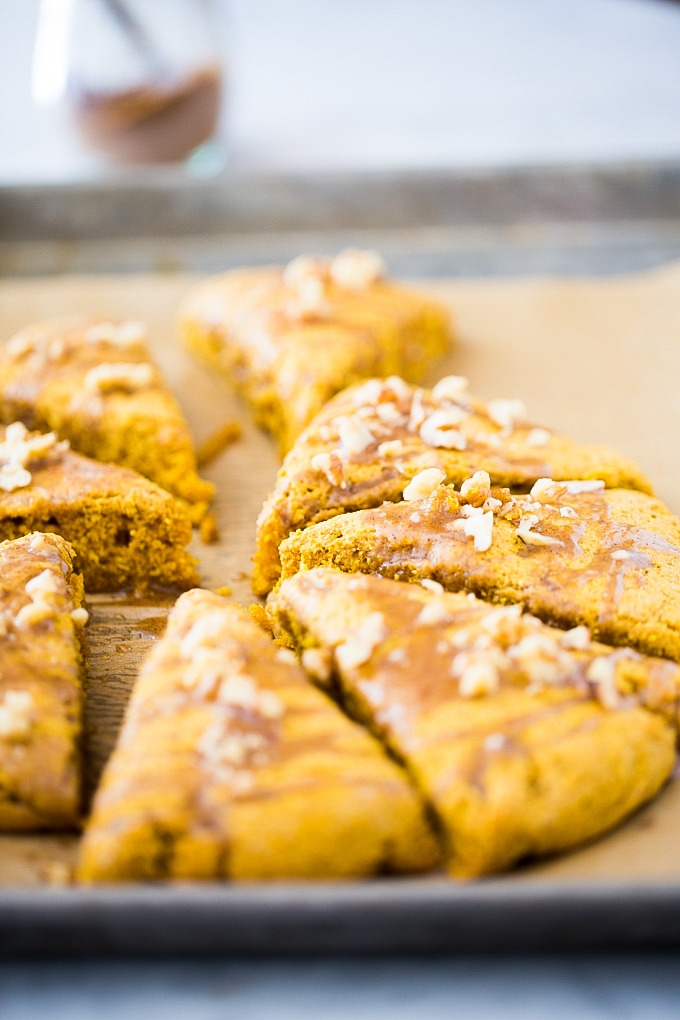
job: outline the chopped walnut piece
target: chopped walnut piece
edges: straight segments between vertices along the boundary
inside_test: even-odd
[[[376,251],[347,248],[334,257],[330,265],[330,277],[336,285],[342,288],[355,291],[360,291],[368,288],[385,274],[386,267],[381,255]]]
[[[370,379],[354,391],[353,398],[353,403],[358,407],[365,405],[372,406],[376,406],[380,400],[383,392],[383,381],[376,379]]]
[[[54,605],[41,599],[37,599],[23,606],[18,612],[15,618],[15,626],[20,629],[30,628],[50,619],[54,619],[56,615],[56,610]]]
[[[527,413],[525,404],[520,399],[511,399],[499,398],[489,401],[487,407],[487,411],[490,419],[502,428],[512,430],[516,424],[520,423],[526,419]]]
[[[117,325],[112,322],[99,322],[88,328],[85,333],[85,338],[88,343],[96,343],[102,341],[111,343],[122,347],[129,346],[144,340],[148,334],[144,323],[134,320],[127,320]]]
[[[296,286],[296,298],[287,304],[286,311],[288,318],[294,321],[307,322],[327,318],[330,313],[330,307],[326,299],[324,281],[318,277],[311,276],[301,279]]]
[[[9,492],[15,491],[16,489],[26,487],[32,483],[32,475],[26,470],[18,464],[5,464],[0,469],[0,489]]]
[[[602,480],[572,480],[560,483],[567,487],[567,493],[570,495],[575,495],[603,490],[605,487],[605,482]]]
[[[87,372],[84,381],[84,387],[88,392],[97,393],[105,393],[117,390],[133,392],[150,387],[154,381],[154,367],[148,363],[137,363],[117,362],[115,363],[103,363],[94,367]]]
[[[590,647],[591,641],[590,629],[582,625],[573,628],[565,632],[562,636],[560,640],[562,647],[570,650],[578,650],[585,651]]]
[[[485,471],[476,471],[472,477],[467,479],[462,483],[460,491],[461,496],[465,497],[470,505],[477,507],[481,507],[489,498],[491,489],[491,483],[489,474]],[[500,507],[500,501],[497,501]]]
[[[461,530],[467,538],[472,537],[475,551],[484,552],[490,548],[492,543],[494,518],[492,510],[484,513],[479,507],[479,514],[454,521],[451,525],[451,530]],[[476,509],[471,507],[463,507],[461,512]]]
[[[377,404],[375,412],[380,421],[388,425],[396,425],[403,424],[405,419],[394,402],[386,402]]]
[[[330,654],[326,649],[318,648],[308,648],[303,651],[301,661],[304,670],[314,679],[322,683],[326,682],[330,679],[331,673],[331,658]]]
[[[422,390],[417,390],[414,394],[412,399],[408,425],[408,429],[413,432],[418,432],[426,417],[426,412],[422,404],[423,394]]]
[[[530,492],[530,496],[532,499],[542,503],[548,503],[558,500],[567,493],[567,488],[566,484],[554,481],[550,478],[540,478],[534,484]]]
[[[0,739],[12,741],[25,739],[29,736],[31,728],[31,714],[33,707],[33,696],[27,691],[7,690],[0,705]]]
[[[489,658],[468,653],[460,653],[455,657],[452,667],[452,674],[459,679],[458,693],[463,698],[480,697],[495,693],[499,690],[500,680],[498,668]]]
[[[378,455],[384,457],[393,457],[398,456],[402,453],[404,448],[402,440],[392,440],[381,443],[378,447]]]
[[[49,597],[52,595],[65,592],[65,583],[61,578],[56,576],[51,570],[45,569],[26,583],[25,590],[33,599]]]
[[[343,475],[343,465],[339,450],[321,453],[317,454],[311,458],[310,465],[313,470],[322,472],[332,486],[344,486]]]
[[[358,455],[375,443],[375,437],[368,426],[356,416],[342,417],[338,423],[339,436],[343,447],[349,455]]]
[[[415,622],[417,626],[420,625],[436,625],[450,621],[452,617],[443,600],[439,599],[434,599],[424,605]],[[425,587],[425,582],[421,582]],[[435,584],[437,582],[430,582]]]
[[[528,433],[525,439],[525,441],[528,446],[541,447],[548,445],[550,438],[550,433],[545,428],[533,428]]]
[[[312,256],[302,255],[290,261],[283,270],[283,282],[286,287],[297,288],[301,283],[310,278],[322,279],[325,274],[325,272],[322,262],[317,258]]]
[[[76,627],[84,627],[89,618],[89,614],[87,610],[81,607],[72,610],[70,615]]]
[[[596,686],[598,699],[606,709],[616,709],[620,703],[620,696],[616,682],[616,666],[608,656],[598,656],[592,660],[586,673],[586,678]]]
[[[432,579],[425,578],[420,581],[421,586],[438,595],[444,594],[444,586],[440,583]]]
[[[387,635],[387,631],[383,615],[379,612],[372,612],[364,620],[354,633],[343,643],[336,647],[335,652],[340,669],[349,670],[366,663],[371,657],[375,648]]]
[[[403,492],[403,499],[407,501],[417,500],[429,496],[442,484],[446,477],[445,472],[437,468],[427,468],[416,474],[405,488]]]
[[[432,397],[437,403],[446,400],[456,403],[465,396],[469,386],[469,381],[466,377],[450,375],[444,377],[437,382],[432,391]]]
[[[467,415],[462,409],[455,407],[437,410],[427,417],[421,426],[419,432],[420,438],[428,445],[437,448],[463,450],[467,449],[467,440],[461,431],[455,428]]]
[[[408,401],[411,399],[411,389],[407,383],[398,376],[389,376],[385,381],[385,385],[399,400]]]
[[[555,638],[545,633],[533,633],[525,636],[515,645],[511,646],[507,651],[508,656],[514,660],[526,675],[530,685],[538,687],[547,684],[555,684],[564,680],[573,672],[574,664],[570,655],[562,649]]]
[[[508,742],[507,738],[504,734],[497,732],[489,735],[484,741],[484,750],[488,752],[496,752],[502,750]]]

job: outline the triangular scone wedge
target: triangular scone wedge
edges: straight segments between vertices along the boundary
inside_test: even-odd
[[[284,454],[327,400],[353,382],[366,377],[399,374],[417,383],[450,345],[448,314],[430,298],[383,279],[383,263],[377,253],[349,250],[331,260],[302,256],[286,266],[234,270],[201,282],[188,294],[180,310],[180,324],[188,348],[227,376],[249,400],[258,423],[273,434]]]
[[[214,486],[197,475],[195,454],[190,430],[178,403],[151,358],[145,342],[146,330],[143,324],[131,320],[115,323],[92,317],[75,317],[36,323],[14,336],[0,353],[0,417],[5,424],[19,420],[32,429],[56,431],[60,439],[67,439],[74,450],[106,463],[113,463],[135,470],[185,502],[193,523],[200,522],[214,495]]]
[[[0,432],[0,540],[14,539],[34,531],[54,532],[65,538],[74,548],[87,590],[91,592],[114,591],[151,585],[181,590],[194,586],[198,580],[193,557],[183,548],[191,541],[192,529],[183,505],[163,489],[131,470],[93,460],[70,452],[67,441],[57,442],[55,433],[28,433],[24,425],[18,421]]]
[[[211,592],[198,589],[181,596],[170,615],[166,633],[147,658],[131,697],[117,747],[106,767],[82,845],[78,877],[86,882],[143,879],[208,879],[357,878],[378,873],[427,870],[438,863],[439,851],[418,799],[401,768],[386,757],[379,744],[310,684],[290,651],[278,648],[244,611]]]
[[[284,578],[315,567],[330,567],[347,572],[373,573],[397,580],[439,582],[446,590],[472,592],[492,602],[520,603],[544,621],[561,627],[588,626],[597,639],[680,661],[680,521],[657,499],[638,491],[618,489],[583,491],[594,483],[538,481],[530,495],[513,497],[507,489],[490,488],[488,474],[480,473],[462,485],[463,494],[448,486],[437,486],[429,497],[345,514],[291,535],[280,547]]]
[[[525,858],[566,850],[607,831],[658,792],[673,770],[680,671],[674,663],[590,643],[584,630],[562,632],[549,628],[517,607],[493,607],[467,594],[442,594],[384,579],[320,569],[301,573],[283,583],[269,606],[276,630],[301,651],[304,666],[322,685],[332,687],[349,713],[369,726],[409,771],[427,804],[439,819],[445,837],[448,872],[467,879],[505,869]]]
[[[0,543],[0,798],[0,830],[64,829],[78,825],[81,806],[81,780],[80,743],[82,724],[82,661],[79,632],[88,618],[83,603],[82,577],[73,571],[73,549],[57,535],[32,534],[15,541]]]
[[[371,381],[351,387],[329,402],[301,436],[282,464],[272,493],[265,502],[258,521],[253,587],[258,594],[267,594],[280,575],[278,547],[290,532],[343,513],[378,506],[384,501],[398,502],[416,474],[432,467],[434,479],[459,485],[477,470],[487,470],[493,484],[527,492],[538,478],[571,479],[603,479],[606,486],[651,491],[648,481],[632,461],[602,445],[581,445],[561,435],[525,423],[522,401],[501,400],[484,403],[467,394],[467,379],[446,376],[431,391],[410,386],[398,378]]]

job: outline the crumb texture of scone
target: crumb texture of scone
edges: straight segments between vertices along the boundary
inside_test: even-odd
[[[526,496],[513,496],[508,489],[491,487],[488,474],[479,471],[456,492],[452,486],[438,485],[428,497],[342,515],[292,534],[280,548],[284,578],[303,570],[326,566],[347,572],[373,573],[396,580],[418,582],[428,578],[450,591],[467,591],[492,602],[519,603],[546,622],[563,627],[586,625],[597,639],[616,645],[630,646],[646,654],[680,660],[680,521],[658,499],[634,490],[604,488],[588,491],[542,478]]]
[[[165,383],[145,344],[146,330],[143,324],[132,320],[117,322],[82,316],[36,323],[15,335],[0,352],[0,417],[5,424],[20,420],[31,429],[56,431],[60,439],[68,440],[74,450],[97,460],[134,469],[183,501],[193,522],[198,524],[214,495],[214,486],[198,476],[191,432],[177,401]]]
[[[82,844],[78,874],[81,882],[181,879],[271,880],[287,878],[358,878],[375,874],[428,870],[439,863],[439,845],[425,820],[422,805],[402,769],[385,755],[378,742],[310,684],[291,651],[278,648],[245,611],[211,592],[196,589],[181,596],[170,615],[166,634],[148,656],[132,694],[116,749],[106,767]]]
[[[583,445],[527,421],[526,409],[520,400],[498,399],[485,403],[469,395],[466,378],[447,375],[431,391],[411,386],[399,378],[373,379],[349,388],[330,401],[302,434],[283,462],[271,495],[266,499],[257,524],[257,545],[254,560],[253,589],[262,596],[272,589],[280,574],[279,545],[291,532],[341,514],[426,495],[441,481],[459,485],[480,469],[489,473],[492,485],[527,492],[539,478],[549,477],[556,480],[602,480],[607,488],[627,488],[652,492],[647,479],[631,460],[602,445]],[[417,474],[420,482],[411,485]]]
[[[73,829],[79,822],[81,806],[81,766],[79,749],[82,726],[82,657],[79,633],[87,620],[81,576],[73,571],[73,549],[58,535],[36,533],[0,545],[0,651],[2,666],[0,673],[0,831]]]
[[[257,422],[274,435],[283,454],[287,452],[300,433],[333,395],[361,378],[397,374],[415,382],[421,381],[433,363],[449,349],[451,328],[447,312],[431,299],[384,279],[384,262],[377,253],[348,249],[331,259],[302,256],[285,266],[233,270],[200,283],[187,296],[180,311],[180,324],[186,347],[221,372],[242,392],[253,408]]]
[[[57,441],[55,433],[29,433],[20,421],[0,430],[0,540],[15,539],[34,531],[51,532],[62,536],[72,545],[88,592],[116,591],[151,585],[181,591],[194,586],[198,582],[194,559],[185,548],[192,539],[191,523],[181,502],[152,482],[131,470],[89,459],[68,450],[68,441]]]
[[[333,690],[349,714],[366,724],[405,767],[438,820],[445,836],[447,871],[456,878],[471,878],[504,870],[520,861],[563,851],[603,834],[656,794],[669,777],[674,767],[680,671],[674,663],[595,643],[584,626],[564,632],[548,627],[516,606],[493,607],[471,595],[444,593],[432,581],[429,588],[363,575],[316,568],[284,581],[268,607],[277,633],[301,653],[301,661],[316,682]]]

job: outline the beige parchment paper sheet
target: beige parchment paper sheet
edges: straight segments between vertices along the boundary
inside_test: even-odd
[[[450,372],[467,375],[479,396],[523,397],[533,420],[555,427],[582,441],[606,441],[635,458],[648,473],[658,493],[675,512],[680,512],[680,393],[680,263],[642,275],[604,278],[533,278],[419,281],[416,285],[438,297],[452,309],[458,336],[456,348],[431,379]],[[216,512],[221,538],[215,546],[193,544],[205,587],[230,586],[237,603],[251,604],[248,577],[257,514],[279,464],[271,441],[251,425],[248,412],[222,381],[184,355],[177,341],[174,319],[179,299],[196,278],[188,273],[9,279],[0,282],[0,343],[29,322],[76,311],[142,319],[148,322],[152,349],[185,410],[198,444],[228,419],[240,420],[244,436],[203,472],[217,484]],[[90,792],[111,749],[139,663],[164,626],[167,603],[129,605],[99,596],[89,599],[90,610],[85,752],[86,786]],[[680,782],[672,782],[655,801],[611,835],[577,852],[514,872],[516,879],[666,880],[680,878]],[[78,835],[0,835],[0,886],[63,881],[76,856]]]

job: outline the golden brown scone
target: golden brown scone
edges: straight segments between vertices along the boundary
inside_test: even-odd
[[[135,472],[115,465],[101,463],[71,452],[66,441],[57,442],[55,433],[29,433],[21,422],[0,430],[0,540],[13,539],[34,531],[54,532],[69,540],[76,553],[87,591],[112,591],[151,584],[181,591],[198,583],[194,560],[184,548],[191,540],[191,525],[182,504],[164,490]]]
[[[74,450],[98,460],[134,469],[185,502],[187,512],[195,524],[200,521],[214,495],[214,485],[198,477],[192,437],[180,407],[151,358],[145,342],[146,330],[143,324],[130,320],[116,323],[92,317],[80,316],[37,323],[19,332],[0,350],[0,417],[6,425],[18,419],[32,429],[56,431],[60,439],[67,439]]]
[[[185,299],[180,312],[180,324],[187,347],[226,375],[251,403],[258,423],[274,435],[285,454],[303,429],[331,396],[359,379],[396,373],[419,382],[435,360],[446,352],[450,344],[448,316],[444,309],[428,298],[385,280],[380,255],[349,249],[330,260],[303,256],[284,266],[235,270],[209,279],[196,286]]]
[[[34,534],[0,545],[0,649],[2,668],[0,672],[0,830],[62,829],[74,827],[79,821],[81,790],[80,744],[82,695],[82,659],[78,632],[88,618],[83,605],[83,579],[73,571],[73,550],[60,536],[50,534]]]
[[[279,546],[289,533],[346,512],[379,506],[383,501],[398,502],[416,474],[434,467],[434,478],[459,485],[479,469],[489,472],[492,484],[527,492],[539,478],[604,480],[606,486],[651,491],[648,481],[630,460],[602,445],[581,445],[561,435],[527,424],[522,401],[501,399],[484,403],[467,394],[467,379],[451,376],[442,378],[432,391],[409,386],[398,378],[371,381],[349,388],[328,403],[297,441],[279,471],[273,493],[266,499],[258,521],[253,587],[257,594],[269,593],[280,575]]]
[[[280,547],[283,578],[316,567],[330,567],[347,572],[373,573],[397,580],[417,582],[429,578],[451,591],[468,591],[492,602],[520,603],[544,621],[565,627],[587,625],[597,639],[680,661],[680,521],[657,499],[637,491],[620,489],[577,491],[594,483],[557,484],[548,479],[538,481],[531,495],[513,497],[507,489],[491,488],[488,474],[481,472],[462,485],[462,493],[439,484],[428,497],[345,514],[291,535]]]
[[[349,714],[367,724],[406,767],[445,833],[447,868],[453,876],[469,878],[500,871],[525,858],[562,851],[604,833],[657,793],[674,768],[680,670],[671,662],[591,643],[584,628],[563,632],[548,627],[516,606],[494,608],[471,595],[439,593],[377,577],[316,569],[284,581],[269,605],[276,631],[302,652],[302,663],[319,684],[335,690]]]
[[[385,756],[378,743],[310,685],[290,650],[278,649],[246,611],[207,591],[197,589],[182,596],[169,616],[167,632],[146,660],[134,689],[117,746],[105,770],[82,845],[78,877],[85,882],[139,879],[210,879],[357,878],[384,872],[421,871],[437,865],[439,848],[424,819],[422,808],[403,771]]]

